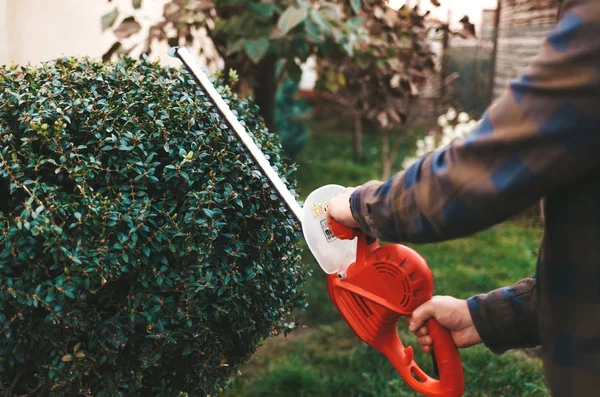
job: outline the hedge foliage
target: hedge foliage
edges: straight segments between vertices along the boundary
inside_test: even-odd
[[[302,286],[306,272],[300,263],[299,230],[230,132],[208,99],[184,70],[163,67],[149,61],[124,58],[115,63],[103,63],[84,58],[63,58],[35,67],[3,67],[0,73],[0,392],[13,395],[113,396],[206,395],[220,388],[237,366],[252,354],[262,339],[286,329],[285,318],[293,308],[306,306]],[[279,137],[267,131],[253,103],[239,99],[216,80],[215,84],[290,186],[295,189],[294,168],[283,163]]]

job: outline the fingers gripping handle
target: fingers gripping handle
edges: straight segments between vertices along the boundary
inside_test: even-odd
[[[335,220],[333,220],[329,227],[334,235],[339,238],[343,240],[348,240],[352,239],[357,236],[358,231],[351,228],[345,226],[341,224]]]
[[[351,240],[358,237],[357,248],[357,263],[364,264],[366,255],[369,251],[378,247],[377,240],[366,235],[359,229],[355,229],[345,226],[333,219],[329,227],[332,233],[338,238],[342,240]],[[357,268],[361,266],[358,264]]]
[[[414,390],[423,395],[429,397],[461,397],[464,393],[464,377],[461,359],[458,350],[453,341],[450,332],[446,329],[440,326],[438,322],[434,319],[429,319],[426,324],[429,333],[433,340],[433,349],[435,353],[439,370],[439,380],[431,377],[424,372],[414,361],[414,352],[412,347],[404,348],[399,339],[400,351],[399,357],[388,357],[403,378]]]

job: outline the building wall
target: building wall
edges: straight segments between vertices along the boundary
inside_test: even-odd
[[[9,58],[8,36],[7,19],[7,0],[0,0],[0,64],[2,64],[5,60]]]
[[[495,22],[497,9],[486,9],[482,11],[482,20],[479,31],[478,35],[481,39],[489,41],[489,40],[493,40],[495,28]]]
[[[494,83],[494,99],[502,94],[510,80],[518,77],[524,70],[536,55],[544,39],[551,29],[556,25],[560,0],[501,0],[501,7],[498,34]]]
[[[119,17],[114,27],[118,26],[121,20],[130,15],[133,11],[131,0],[66,0],[52,1],[30,0],[0,0],[0,65],[13,62],[21,64],[45,62],[63,56],[88,56],[99,59],[116,40],[111,30],[102,31],[100,18],[118,6],[120,11]],[[142,26],[142,32],[124,41],[125,47],[142,41],[144,29],[159,20],[166,0],[143,1],[143,8],[135,13],[136,18]],[[163,64],[180,65],[178,60],[168,57],[167,52],[168,46],[165,42],[153,46],[152,58],[160,59]],[[200,63],[205,66],[204,59],[199,59]]]

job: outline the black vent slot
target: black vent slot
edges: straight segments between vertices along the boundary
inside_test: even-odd
[[[362,297],[358,296],[353,293],[350,293],[350,294],[358,307],[360,308],[363,313],[365,317],[370,317],[373,313],[364,301]]]

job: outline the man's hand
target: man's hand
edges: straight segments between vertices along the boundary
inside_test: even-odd
[[[353,187],[347,187],[344,192],[336,196],[330,200],[326,216],[327,224],[331,225],[332,219],[343,225],[352,228],[360,228],[353,216],[350,207],[350,198],[352,194],[357,188]]]
[[[450,331],[455,344],[460,348],[465,348],[482,342],[480,337],[473,323],[466,300],[461,300],[448,296],[434,296],[431,300],[418,307],[407,321],[409,324],[409,330],[416,335],[423,351],[429,354],[432,350],[433,341],[424,323],[431,318],[436,319],[441,326],[446,328]]]

